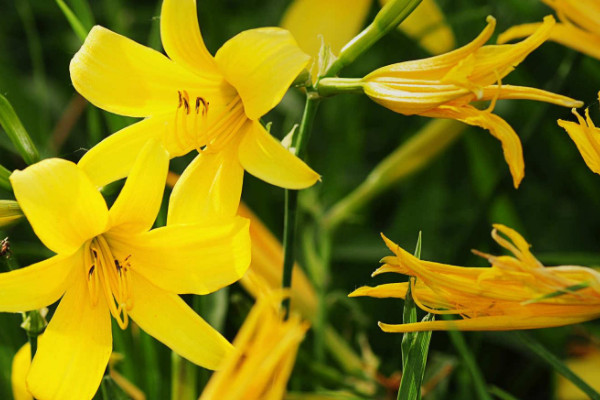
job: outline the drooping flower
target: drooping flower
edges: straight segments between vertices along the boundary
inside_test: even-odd
[[[326,44],[336,56],[353,37],[359,34],[374,0],[329,0],[325,2],[318,0],[294,0],[287,9],[281,21],[281,26],[291,32],[304,52],[313,56],[314,63],[311,71],[313,78],[317,77],[318,67],[316,62],[322,43]],[[454,36],[435,0],[423,0],[419,6],[397,27],[410,37],[418,41],[420,45],[432,54],[437,54],[451,50],[454,46]],[[381,0],[380,3],[385,4],[390,0]]]
[[[488,24],[481,34],[470,43],[460,48],[445,54],[420,60],[409,61],[391,65],[381,68],[353,83],[347,79],[342,83],[358,85],[374,101],[391,110],[404,115],[419,115],[435,118],[449,118],[486,129],[501,142],[505,158],[510,168],[514,184],[517,188],[525,173],[521,142],[513,129],[503,119],[492,113],[496,100],[501,99],[525,99],[543,101],[568,107],[580,107],[582,103],[567,97],[528,87],[505,85],[500,81],[508,74],[530,53],[546,40],[554,24],[554,20],[550,15],[535,33],[521,42],[513,45],[483,46],[493,33],[496,23],[494,17],[487,17]],[[492,100],[489,108],[484,110],[477,109],[469,103],[479,100]],[[333,84],[343,81],[339,78],[322,79],[322,84]]]
[[[27,380],[28,388],[35,397],[42,399],[91,399],[99,385],[112,350],[111,314],[123,330],[131,318],[144,330],[190,361],[214,370],[232,350],[232,345],[191,309],[178,295],[183,293],[206,294],[232,283],[244,274],[250,262],[248,221],[242,218],[183,225],[172,225],[150,230],[160,207],[168,166],[168,154],[160,144],[151,139],[140,152],[118,197],[110,209],[87,175],[73,163],[59,159],[49,159],[12,174],[10,178],[16,198],[37,236],[56,255],[42,262],[0,275],[0,311],[13,312],[37,309],[61,300],[45,332],[34,359]]]
[[[554,9],[560,21],[553,27],[548,40],[556,42],[590,56],[600,60],[600,3],[595,0],[541,0],[547,5]],[[531,35],[542,23],[529,23],[512,27],[498,36],[498,43],[500,44]]]
[[[585,111],[585,120],[574,108],[572,113],[576,116],[578,123],[558,119],[558,125],[565,129],[577,147],[585,162],[589,169],[600,175],[600,129],[596,127],[590,117],[588,108]]]
[[[96,185],[100,186],[126,176],[142,144],[153,137],[164,145],[171,157],[181,156],[195,149],[201,154],[192,166],[201,170],[219,171],[231,178],[223,183],[238,201],[244,169],[269,183],[291,189],[305,188],[315,183],[320,176],[286,149],[263,128],[258,119],[277,105],[293,81],[308,64],[311,58],[299,49],[290,33],[280,28],[263,28],[244,31],[225,43],[213,58],[205,47],[198,24],[195,0],[164,0],[160,21],[162,44],[170,58],[100,26],[94,27],[69,66],[74,87],[87,99],[100,108],[122,115],[146,118],[107,138],[85,154],[79,163]]]
[[[293,368],[298,348],[308,327],[296,314],[292,314],[289,319],[283,321],[283,316],[276,311],[280,301],[274,301],[272,292],[258,299],[234,340],[235,351],[225,362],[222,369],[212,376],[202,394],[199,400],[280,400],[284,397],[288,380]]]
[[[473,251],[491,262],[491,268],[474,268],[454,266],[419,260],[384,236],[385,243],[395,255],[386,257],[381,261],[385,263],[373,275],[389,272],[398,273],[416,278],[403,283],[384,284],[374,287],[362,287],[351,293],[351,297],[361,296],[405,298],[409,285],[416,304],[425,311],[437,314],[459,314],[463,319],[448,321],[444,320],[393,325],[379,322],[381,329],[387,332],[406,332],[455,329],[462,330],[511,330],[556,327],[594,319],[600,316],[600,274],[591,268],[576,266],[566,266],[546,267],[537,260],[529,250],[530,246],[517,232],[503,225],[495,225],[491,235],[497,243],[514,254],[513,256],[495,256]]]

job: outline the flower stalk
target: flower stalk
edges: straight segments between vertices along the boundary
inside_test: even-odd
[[[378,13],[372,23],[347,44],[342,49],[337,60],[331,65],[323,77],[331,77],[336,75],[345,67],[350,64],[360,55],[367,50],[380,39],[396,27],[411,14],[414,9],[421,3],[421,0],[395,0],[387,3]]]
[[[285,193],[284,229],[283,242],[284,253],[283,268],[282,287],[286,289],[291,287],[292,278],[292,274],[295,258],[295,243],[297,214],[298,194],[298,190],[288,190]],[[299,129],[295,133],[292,139],[292,145],[295,150],[296,155],[300,160],[304,160],[308,142],[320,100],[314,89],[309,87],[307,90],[307,94],[304,112]],[[285,298],[282,303],[287,318],[289,312],[290,298]]]

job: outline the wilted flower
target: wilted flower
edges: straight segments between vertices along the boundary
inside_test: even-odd
[[[351,293],[350,297],[363,296],[404,298],[410,284],[413,298],[416,304],[425,311],[436,314],[459,314],[463,319],[448,321],[443,320],[393,325],[379,322],[381,329],[387,332],[407,332],[456,329],[461,330],[510,330],[552,327],[578,323],[600,317],[600,273],[590,268],[577,266],[544,267],[530,252],[528,243],[515,231],[503,225],[495,225],[491,235],[497,243],[511,252],[514,256],[495,256],[474,251],[492,264],[492,268],[474,268],[454,266],[419,260],[385,237],[385,243],[396,255],[383,258],[384,263],[373,275],[389,272],[398,273],[416,278],[408,282],[385,284],[375,287],[362,287]],[[508,236],[508,240],[498,233]]]
[[[521,142],[515,132],[503,119],[492,113],[496,100],[501,99],[527,99],[547,102],[570,107],[580,107],[582,103],[567,97],[534,88],[508,85],[502,84],[501,80],[507,75],[534,50],[547,39],[555,23],[553,17],[547,16],[543,23],[531,36],[519,43],[512,45],[497,45],[483,46],[495,30],[495,18],[487,17],[488,25],[477,38],[467,45],[445,54],[425,59],[404,62],[383,67],[371,73],[356,83],[374,101],[398,113],[406,115],[419,115],[436,118],[449,118],[486,129],[502,143],[505,158],[510,168],[513,177],[514,187],[518,186],[524,175],[524,165]],[[469,103],[481,100],[492,100],[487,110],[480,110]],[[322,81],[328,84],[343,83],[340,78]],[[349,84],[350,80],[344,80],[343,84]]]

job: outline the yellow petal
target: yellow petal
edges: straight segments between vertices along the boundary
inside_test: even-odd
[[[40,399],[72,399],[91,400],[98,389],[112,350],[112,340],[110,314],[102,295],[96,306],[92,307],[83,269],[81,269],[73,285],[65,294],[51,320],[38,347],[26,382],[34,397]]]
[[[58,255],[41,262],[9,272],[0,274],[0,310],[6,312],[28,311],[45,307],[57,301],[72,283],[72,271],[77,268],[83,268],[83,256],[80,250],[69,256]]]
[[[600,36],[595,34],[584,31],[571,24],[557,23],[552,30],[548,40],[556,42],[590,56],[600,60]],[[523,37],[530,35],[538,29],[541,24],[539,23],[518,25],[510,28],[498,36],[498,43],[505,43]]]
[[[294,0],[286,11],[280,24],[284,28],[290,31],[303,51],[313,57],[313,65],[311,71],[313,78],[317,79],[318,67],[316,61],[322,42],[329,46],[334,54],[338,54],[342,47],[352,39],[360,30],[364,23],[373,0],[331,0],[327,1],[315,0]]]
[[[95,105],[108,111],[123,115],[142,117],[163,113],[167,110],[175,111],[178,104],[178,90],[202,89],[206,97],[222,84],[222,80],[212,78],[214,83],[207,77],[201,76],[187,70],[173,62],[160,53],[100,26],[95,26],[90,32],[82,47],[71,61],[70,68],[72,82],[78,92]]]
[[[385,77],[394,76],[419,79],[424,80],[439,80],[453,67],[462,60],[482,47],[489,39],[493,33],[496,25],[496,20],[489,15],[486,20],[488,24],[479,35],[471,42],[464,46],[450,52],[429,58],[404,62],[391,65],[379,69],[366,76],[364,80],[370,80],[379,77]]]
[[[226,339],[199,316],[178,296],[158,288],[137,273],[132,272],[132,284],[133,296],[135,303],[130,315],[143,330],[169,347],[179,355],[198,365],[211,369],[218,369],[224,359],[230,355],[233,350],[232,346]]]
[[[169,163],[169,155],[162,145],[152,139],[142,149],[136,160],[123,188],[109,212],[111,226],[137,233],[149,230],[152,226],[160,208],[164,190]]]
[[[550,35],[555,22],[553,16],[546,16],[543,22],[535,32],[524,40],[518,43],[510,45],[491,45],[483,47],[479,49],[468,57],[462,60],[445,75],[442,79],[443,82],[450,83],[471,88],[476,91],[479,87],[491,84],[506,76],[534,50],[547,40]]]
[[[242,140],[239,147],[239,160],[246,171],[268,183],[288,189],[302,189],[313,185],[320,177],[319,175],[298,158],[285,148],[273,137],[257,122],[252,122]]]
[[[205,46],[200,30],[197,17],[197,9],[195,0],[164,0],[162,6],[160,22],[162,44],[169,57],[177,63],[184,65],[190,70],[205,73],[213,73],[219,75],[213,58]]]
[[[85,241],[104,231],[108,218],[108,212],[105,201],[85,174],[74,163],[60,159],[46,159],[21,171],[15,171],[10,178],[16,198],[39,239],[51,250],[57,253],[71,254],[81,247]]]
[[[33,400],[33,398],[26,386],[26,379],[31,363],[31,352],[29,343],[27,343],[18,350],[13,359],[12,366],[11,379],[12,389],[14,400]]]
[[[488,130],[496,138],[501,142],[505,159],[510,169],[514,185],[517,189],[524,176],[524,163],[520,139],[508,123],[496,115],[489,112],[479,110],[471,106],[461,106],[463,107],[441,106],[435,109],[422,114],[434,118],[452,118],[473,126],[478,126]]]
[[[133,124],[104,139],[85,154],[78,163],[79,168],[85,171],[88,176],[95,185],[100,187],[124,177],[128,175],[140,151],[149,140],[154,139],[162,143],[172,157],[184,154],[191,150],[179,147],[174,137],[170,134],[172,115],[162,115],[149,118]]]
[[[248,231],[249,221],[240,217],[235,217],[226,222],[215,224],[195,224],[175,225],[159,228],[136,236],[126,236],[109,233],[107,237],[112,251],[117,258],[130,256],[130,262],[133,269],[157,286],[170,292],[204,294],[213,292],[238,280],[248,269],[250,262],[250,240]]]
[[[417,40],[422,47],[432,54],[440,54],[452,50],[455,46],[455,42],[453,32],[446,22],[444,15],[435,0],[423,0],[411,14],[399,25],[399,29],[412,38]],[[380,2],[386,4],[389,0],[384,0]]]
[[[574,108],[583,107],[583,102],[564,96],[543,90],[534,88],[510,85],[490,85],[483,88],[481,100],[506,99],[523,99],[547,102],[553,104],[566,107]],[[475,95],[473,95],[473,100],[475,100]]]
[[[406,294],[408,284],[406,281],[401,283],[392,283],[379,285],[375,287],[365,286],[356,289],[347,296],[349,297],[358,297],[365,296],[377,298],[404,298]]]
[[[478,317],[448,321],[443,320],[412,323],[406,324],[388,324],[379,322],[379,327],[385,332],[392,332],[396,333],[405,332],[433,331],[450,330],[473,331],[498,331],[532,329],[554,327],[575,324],[596,318],[600,315],[590,315],[584,316],[543,316],[529,315],[525,316],[513,315],[490,316]]]
[[[565,129],[573,141],[576,145],[586,164],[590,170],[600,175],[600,129],[589,127],[579,115],[579,124],[570,121],[558,120],[558,125]]]
[[[246,115],[253,120],[257,120],[278,104],[291,84],[310,61],[310,56],[302,52],[289,32],[279,28],[259,28],[245,31],[237,35],[225,43],[217,52],[215,59],[226,80],[236,88],[244,104]]]
[[[243,181],[243,170],[237,155],[237,144],[228,146],[218,153],[202,152],[189,164],[174,187],[170,198],[168,211],[167,224],[198,223],[210,220],[217,220],[235,216],[240,200]]]

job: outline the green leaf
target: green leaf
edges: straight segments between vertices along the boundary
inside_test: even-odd
[[[404,400],[421,399],[421,386],[425,370],[431,336],[431,331],[428,332],[409,332],[404,334],[401,345],[402,351],[402,356],[403,372],[397,398]],[[403,323],[413,323],[417,321],[417,316],[416,305],[412,296],[411,289],[415,282],[415,278],[409,277],[411,284],[410,284],[406,295],[403,314]],[[422,241],[421,232],[420,231],[414,255],[419,259],[421,255]],[[435,317],[431,314],[427,314],[423,319],[422,322],[432,321]]]
[[[39,161],[39,154],[29,135],[23,126],[20,120],[12,106],[4,96],[0,95],[0,124],[3,127],[9,138],[27,164],[32,164]]]
[[[57,4],[65,16],[70,25],[74,32],[83,43],[88,33],[88,29],[86,29],[80,19],[73,12],[63,0],[56,0]]]
[[[554,370],[570,381],[593,400],[600,400],[600,394],[597,392],[582,379],[577,375],[558,358],[530,335],[523,332],[515,332],[515,334],[521,343],[525,345],[536,355],[545,362],[549,364]]]
[[[9,178],[11,174],[11,172],[7,169],[4,166],[0,165],[0,187],[1,187],[7,190],[12,191],[12,187]]]

